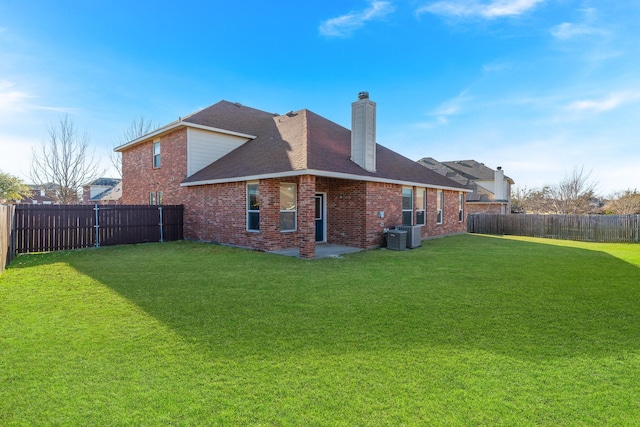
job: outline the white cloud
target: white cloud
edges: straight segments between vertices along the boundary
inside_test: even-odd
[[[626,104],[636,101],[640,99],[640,93],[636,92],[623,92],[609,95],[608,97],[600,99],[586,99],[573,102],[566,106],[566,109],[572,112],[578,112],[597,113],[609,111],[620,107]]]
[[[372,0],[370,3],[370,7],[362,11],[349,13],[323,22],[319,28],[319,32],[323,35],[329,37],[348,37],[355,31],[363,27],[369,21],[382,18],[391,13],[395,10],[394,6],[388,1]]]
[[[502,17],[522,15],[532,9],[539,3],[545,0],[495,0],[488,3],[483,3],[476,0],[460,0],[458,1],[440,1],[428,4],[421,7],[417,10],[417,14],[428,13],[445,16],[463,18],[479,17],[489,19]]]
[[[585,24],[577,24],[565,22],[552,28],[551,31],[552,36],[561,40],[567,40],[585,36],[606,36],[608,32]]]
[[[432,128],[436,126],[448,124],[451,117],[462,113],[464,106],[473,98],[467,94],[467,89],[455,97],[442,103],[434,110],[427,114],[427,116],[436,118],[435,120],[419,123],[416,126],[417,128],[426,129]]]
[[[19,111],[25,111],[28,107],[28,100],[34,97],[25,92],[13,89],[14,85],[13,83],[6,80],[0,80],[0,112]]]

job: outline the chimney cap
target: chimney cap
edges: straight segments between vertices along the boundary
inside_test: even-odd
[[[359,92],[358,97],[359,100],[365,99],[369,99],[369,92],[365,91],[361,91],[363,92]]]

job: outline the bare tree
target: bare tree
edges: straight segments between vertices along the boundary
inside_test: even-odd
[[[30,176],[34,184],[44,189],[47,194],[59,203],[64,204],[77,204],[80,200],[79,196],[83,185],[97,178],[103,172],[99,172],[98,165],[90,148],[89,135],[85,132],[80,133],[68,115],[63,115],[56,124],[49,125],[49,140],[37,148],[33,148]]]
[[[629,189],[625,191],[626,192],[614,194],[611,198],[610,202],[606,205],[605,209],[607,213],[622,215],[627,215],[640,214],[640,194],[637,189],[633,191]]]
[[[584,172],[584,167],[580,168],[574,167],[571,176],[566,177],[558,184],[550,188],[550,192],[551,204],[556,214],[587,214],[592,210],[591,203],[595,198],[596,183],[589,181],[591,172],[587,173]]]
[[[543,187],[530,189],[526,187],[520,188],[515,188],[512,192],[511,198],[512,202],[512,213],[548,213],[552,211],[552,202],[550,194],[551,190],[549,186],[545,186]]]
[[[139,117],[134,119],[123,131],[122,135],[119,140],[115,143],[113,148],[123,145],[144,135],[159,127],[155,122],[153,122],[142,116]],[[112,164],[121,178],[122,174],[122,164],[121,153],[111,150],[110,155],[110,159]]]

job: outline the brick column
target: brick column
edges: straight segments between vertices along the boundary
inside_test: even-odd
[[[314,175],[305,175],[300,177],[299,183],[297,207],[298,223],[299,253],[301,258],[306,258],[310,259],[315,257],[315,204],[316,182]]]

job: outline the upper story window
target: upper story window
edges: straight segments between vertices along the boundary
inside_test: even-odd
[[[280,231],[295,231],[297,228],[297,185],[293,183],[280,183]]]
[[[413,217],[413,188],[409,187],[410,188],[402,188],[402,225],[413,225],[412,219]]]
[[[163,201],[162,202],[163,196],[163,192],[161,191],[157,191],[159,192],[150,192],[149,195],[149,204],[152,205],[162,205]]]
[[[259,199],[259,184],[256,182],[247,183],[247,231],[259,231],[259,210],[260,206]]]
[[[160,141],[155,141],[157,142],[153,142],[153,168],[159,168],[161,165],[161,148]]]
[[[464,193],[460,192],[459,195],[459,222],[463,222],[464,218],[464,203],[465,197]]]
[[[425,213],[426,209],[426,189],[419,188],[416,193],[416,225],[426,225],[426,217]]]
[[[437,191],[436,212],[437,220],[437,224],[442,224],[443,222],[444,197],[442,189]]]

